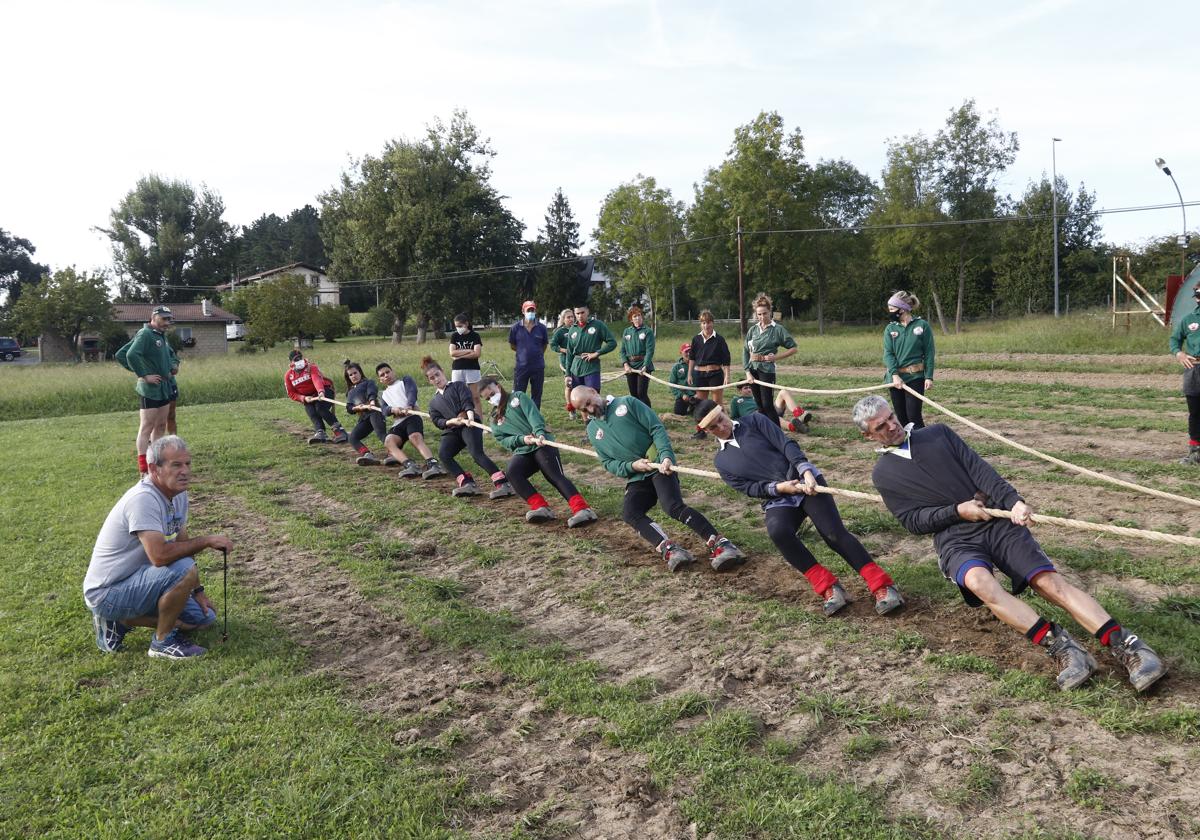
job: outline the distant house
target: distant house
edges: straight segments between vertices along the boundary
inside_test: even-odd
[[[226,324],[241,321],[237,316],[217,306],[208,300],[197,303],[168,303],[174,317],[174,331],[184,345],[185,352],[189,355],[207,355],[227,352]],[[114,320],[122,324],[131,337],[147,323],[156,304],[148,303],[118,303],[113,304]]]
[[[314,289],[313,305],[327,304],[340,305],[340,290],[338,284],[327,275],[324,269],[304,262],[296,262],[283,266],[274,268],[238,279],[232,283],[223,284],[216,287],[216,291],[226,291],[276,277],[291,274],[305,278]]]

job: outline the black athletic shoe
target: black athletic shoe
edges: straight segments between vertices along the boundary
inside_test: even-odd
[[[1041,644],[1047,648],[1048,655],[1053,659],[1060,672],[1057,676],[1056,681],[1062,691],[1067,691],[1076,688],[1088,680],[1098,667],[1095,659],[1064,630],[1056,624],[1052,624],[1050,629],[1043,638]]]
[[[1138,692],[1142,692],[1167,673],[1167,668],[1158,655],[1135,635],[1129,633],[1123,629],[1119,629],[1110,635],[1110,650],[1114,657],[1128,670],[1130,682]]]
[[[398,478],[417,478],[421,476],[422,472],[412,460],[407,460],[398,474]]]
[[[436,458],[431,458],[425,462],[424,469],[421,473],[421,476],[424,480],[428,480],[449,475],[448,471],[440,465]]]

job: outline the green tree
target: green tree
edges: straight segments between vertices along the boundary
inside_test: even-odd
[[[344,305],[322,304],[318,307],[314,317],[313,326],[314,332],[322,337],[326,342],[333,342],[342,337],[349,335],[351,331],[349,307]]]
[[[203,185],[198,193],[189,183],[152,175],[142,178],[111,213],[109,228],[97,228],[112,241],[114,265],[128,284],[121,289],[147,295],[153,303],[194,300],[197,291],[218,284],[232,269],[234,229],[222,219],[225,208],[221,197]]]
[[[658,187],[655,178],[639,175],[634,181],[618,186],[607,195],[599,213],[598,224],[593,236],[602,255],[598,262],[602,268],[610,271],[623,300],[633,302],[644,296],[648,300],[656,322],[662,304],[670,301],[675,278],[672,249],[668,244],[682,237],[684,208],[681,202],[674,200],[669,189]]]
[[[845,160],[822,160],[808,172],[807,193],[818,225],[823,228],[842,228],[845,232],[813,234],[807,238],[799,259],[808,265],[816,295],[818,331],[824,335],[827,297],[832,281],[843,299],[862,294],[861,285],[857,280],[867,272],[870,250],[866,235],[855,229],[863,224],[872,209],[876,193],[876,186],[870,177]]]
[[[245,319],[247,327],[247,344],[268,349],[278,343],[295,339],[311,338],[321,334],[321,309],[314,302],[313,287],[301,275],[285,274],[260,282],[254,283],[237,291],[228,303],[231,311]]]
[[[445,319],[462,310],[475,317],[511,307],[518,288],[518,271],[494,271],[495,266],[516,265],[521,255],[521,228],[491,184],[489,161],[495,154],[464,113],[457,111],[448,125],[436,120],[421,140],[400,139],[388,143],[379,157],[368,155],[342,176],[340,185],[321,196],[323,237],[331,259],[329,272],[345,285],[379,282],[383,291],[382,301],[393,314],[393,340],[399,343],[403,326],[409,314],[417,316],[418,342],[423,342],[432,319]]]
[[[36,284],[50,271],[49,267],[32,261],[36,249],[29,240],[17,237],[0,228],[0,292],[7,291],[7,296],[4,305],[9,307],[20,297],[24,286]]]
[[[11,307],[9,321],[21,337],[31,338],[46,333],[52,333],[69,341],[72,347],[77,347],[77,339],[84,332],[103,332],[112,319],[112,308],[107,285],[107,276],[101,273],[76,272],[74,268],[65,268],[54,273],[35,285],[27,287],[19,299]]]
[[[581,278],[577,261],[580,256],[581,241],[579,235],[579,225],[575,220],[569,203],[560,186],[556,191],[544,217],[544,224],[534,242],[530,244],[530,262],[534,264],[532,270],[532,282],[528,286],[542,314],[556,316],[559,311],[587,300],[589,284]],[[536,263],[551,263],[541,267]]]

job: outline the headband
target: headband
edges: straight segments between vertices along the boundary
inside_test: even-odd
[[[708,428],[717,418],[722,413],[722,409],[719,404],[712,409],[701,419],[697,425],[699,429],[703,430]]]
[[[888,299],[887,304],[889,306],[895,307],[907,312],[912,312],[912,306],[898,296],[894,295]]]

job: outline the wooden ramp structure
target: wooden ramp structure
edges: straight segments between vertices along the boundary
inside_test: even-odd
[[[1161,326],[1166,327],[1166,314],[1164,306],[1136,279],[1131,270],[1131,261],[1129,256],[1119,257],[1113,256],[1111,309],[1112,329],[1117,328],[1118,316],[1125,316],[1123,325],[1128,331],[1134,315],[1150,315]],[[1119,270],[1123,261],[1123,275]],[[1132,308],[1135,302],[1140,308]]]

